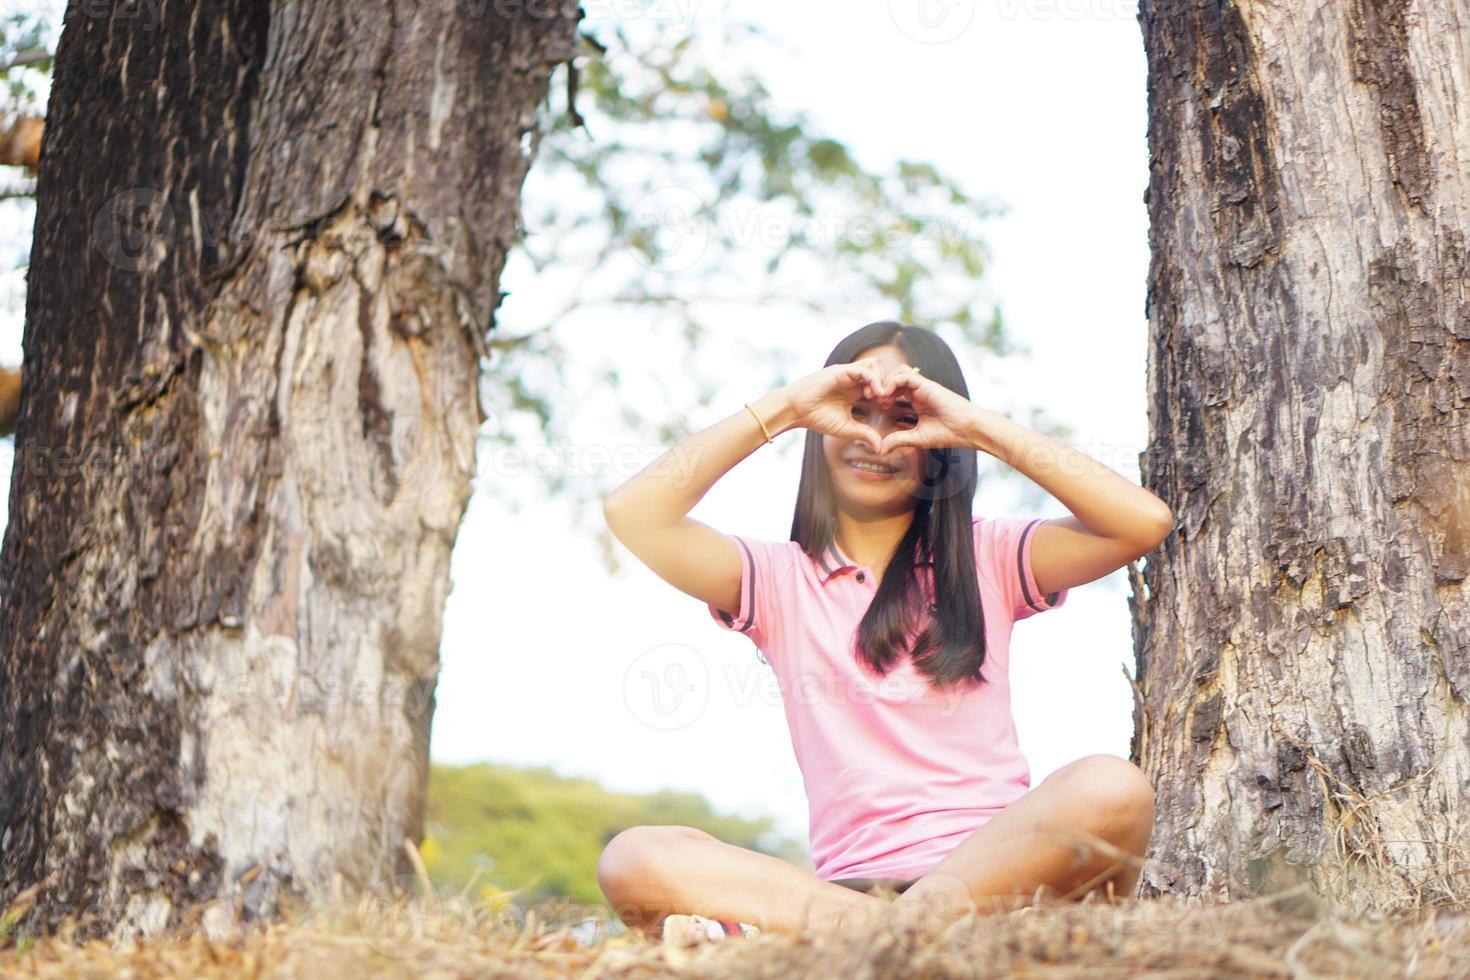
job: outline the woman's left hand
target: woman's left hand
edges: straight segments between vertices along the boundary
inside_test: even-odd
[[[931,448],[962,447],[973,448],[976,413],[973,403],[947,387],[923,376],[913,366],[905,365],[897,368],[884,378],[880,390],[875,393],[882,403],[890,406],[901,397],[910,401],[918,420],[914,427],[891,431],[882,440],[879,454],[884,457],[903,447]]]

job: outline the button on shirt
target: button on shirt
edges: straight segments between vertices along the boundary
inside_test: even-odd
[[[988,652],[981,669],[985,684],[933,690],[906,655],[886,676],[875,673],[856,654],[856,630],[878,589],[872,570],[848,560],[834,541],[814,560],[795,542],[733,536],[740,548],[743,575],[738,610],[708,608],[720,627],[748,636],[777,675],[795,753],[808,799],[810,851],[819,878],[921,877],[972,832],[1030,789],[1030,772],[1018,744],[1010,703],[1009,642],[1013,623],[1064,604],[1068,590],[1042,595],[1031,570],[1031,545],[1039,519],[975,517],[972,525]],[[915,572],[926,599],[933,603],[933,565],[924,561]]]

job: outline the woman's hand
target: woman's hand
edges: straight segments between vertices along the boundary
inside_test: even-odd
[[[791,404],[798,426],[841,439],[861,441],[879,456],[882,437],[879,431],[865,422],[853,417],[853,405],[860,399],[877,397],[882,385],[876,358],[865,358],[855,362],[831,365],[792,383],[788,390]]]
[[[941,384],[925,377],[913,366],[904,365],[895,369],[879,383],[876,393],[885,408],[899,399],[908,399],[919,421],[911,427],[892,431],[880,442],[878,456],[885,458],[897,450],[908,447],[934,449],[959,446],[973,449],[976,418],[975,406],[968,399]]]

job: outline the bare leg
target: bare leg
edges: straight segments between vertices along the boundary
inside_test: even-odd
[[[622,922],[653,937],[665,916],[678,913],[735,919],[771,931],[811,929],[820,931],[853,928],[882,921],[892,902],[820,879],[812,872],[770,855],[729,844],[699,829],[680,825],[647,825],[627,828],[608,842],[597,865],[598,884]]]
[[[1132,897],[1152,832],[1154,807],[1153,789],[1136,765],[1117,756],[1092,754],[1059,769],[965,839],[892,903],[894,917],[924,923],[941,923],[972,911],[983,913],[1026,906],[1036,894],[1077,902],[1094,889],[1110,903]]]

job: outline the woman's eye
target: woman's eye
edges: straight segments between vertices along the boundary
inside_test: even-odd
[[[861,408],[861,406],[854,405],[852,408],[852,412],[857,414],[862,415],[866,414],[864,409]]]

